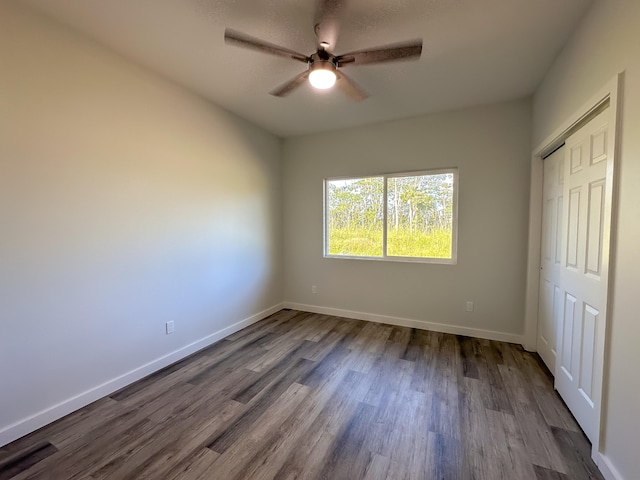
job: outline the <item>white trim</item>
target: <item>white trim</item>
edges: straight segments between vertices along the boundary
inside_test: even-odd
[[[598,467],[603,476],[607,480],[625,480],[624,478],[616,469],[612,464],[610,459],[600,452],[595,452],[597,454],[593,455],[593,459]]]
[[[542,208],[543,194],[543,162],[541,158],[533,156],[531,164],[529,211],[528,244],[525,294],[524,348],[529,351],[537,351],[537,331],[540,273],[541,255]]]
[[[188,356],[242,329],[279,311],[285,306],[282,302],[202,338],[119,376],[30,416],[0,430],[0,446],[5,445],[54,421],[112,393]]]
[[[619,73],[605,84],[602,88],[567,119],[533,150],[533,156],[537,157],[541,157],[548,153],[550,149],[555,149],[558,145],[555,144],[560,140],[564,140],[572,128],[586,119],[605,102],[609,99],[617,98],[617,93],[622,73]],[[611,101],[610,107],[618,107],[615,102]]]
[[[621,73],[610,80],[592,97],[559,126],[543,141],[532,151],[531,168],[528,243],[527,271],[526,280],[524,348],[530,351],[536,351],[539,284],[540,252],[541,245],[542,213],[543,155],[555,147],[566,138],[571,129],[582,121],[609,99],[613,122],[613,135],[616,136],[618,108],[618,93],[621,83],[623,74]],[[614,158],[618,157],[617,145],[614,151]]]
[[[386,254],[388,250],[388,232],[389,228],[388,219],[388,178],[384,176],[383,183],[383,217],[382,228],[383,232],[382,241],[382,249],[383,255],[382,259],[386,259],[387,255]],[[325,220],[325,223],[327,223],[327,206],[325,206],[324,216]],[[325,257],[328,258],[332,257],[325,248]],[[455,191],[455,184],[454,186],[454,193]],[[328,237],[327,240],[328,243]]]
[[[449,167],[407,172],[390,173],[343,177],[327,177],[323,179],[323,257],[329,259],[366,260],[400,262],[446,264],[457,265],[457,259],[458,223],[459,167]],[[452,220],[451,257],[445,258],[392,256],[387,254],[388,240],[388,179],[412,176],[432,176],[452,173],[453,177],[452,208]],[[327,224],[327,212],[328,184],[333,181],[371,179],[380,177],[383,181],[383,189],[382,256],[359,256],[332,254],[328,253],[329,231]]]
[[[608,101],[611,121],[611,140],[613,144],[613,158],[611,164],[612,172],[608,172],[608,186],[613,197],[611,209],[610,243],[608,280],[611,284],[613,276],[615,252],[617,177],[619,169],[615,167],[618,161],[620,148],[618,131],[622,85],[624,72],[621,72],[608,81],[601,89],[567,119],[563,122],[543,141],[532,152],[530,189],[529,238],[526,281],[525,304],[525,323],[524,346],[527,350],[536,351],[538,319],[539,284],[542,219],[543,156],[559,146],[570,134],[572,130],[587,119]],[[592,457],[602,456],[600,447],[606,420],[603,414],[606,410],[606,387],[608,383],[606,367],[602,373],[600,394],[599,431],[592,443]],[[606,326],[603,359],[608,359],[609,339],[611,326],[611,303],[607,300],[606,309]],[[608,299],[612,294],[611,287],[608,291]]]
[[[390,262],[413,263],[423,263],[447,265],[456,265],[458,260],[450,258],[417,257],[408,257],[390,256],[376,257],[356,256],[329,254],[324,256],[324,258],[332,260],[364,260],[369,261]]]
[[[284,301],[285,308],[309,312],[355,319],[406,327],[445,333],[506,342],[518,344],[522,344],[523,340],[523,335],[486,330],[454,325],[451,325],[429,322],[422,320],[388,316],[378,314],[327,307]]]

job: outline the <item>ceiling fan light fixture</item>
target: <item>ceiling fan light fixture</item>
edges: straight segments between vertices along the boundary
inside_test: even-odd
[[[314,63],[311,68],[311,72],[309,74],[309,81],[312,86],[317,89],[329,89],[335,85],[337,77],[335,71],[336,67],[329,61],[321,61],[323,62]]]
[[[308,68],[269,93],[277,97],[284,97],[305,84],[307,79],[314,89],[326,90],[336,86],[353,101],[362,101],[369,96],[352,78],[342,72],[342,67],[349,65],[379,64],[397,60],[416,60],[421,58],[423,39],[387,45],[335,55],[335,46],[340,24],[339,20],[347,0],[316,0],[317,6],[314,16],[314,30],[316,37],[316,51],[309,56],[228,28],[225,31],[224,38],[226,43],[272,55],[286,58],[304,63]]]

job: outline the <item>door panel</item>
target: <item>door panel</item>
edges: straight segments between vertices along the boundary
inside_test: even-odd
[[[595,356],[595,347],[596,331],[598,326],[599,314],[598,310],[587,304],[585,305],[582,330],[583,334],[582,343],[582,354],[580,363],[581,367],[579,387],[586,399],[593,404],[592,398],[593,394],[593,376]]]
[[[569,194],[568,219],[568,230],[566,267],[577,269],[578,265],[579,250],[579,233],[580,215],[581,187],[570,189]]]
[[[605,184],[604,179],[596,182],[591,183],[589,187],[589,196],[588,217],[586,245],[587,252],[586,261],[586,272],[596,277],[600,277],[600,273],[602,256],[602,243],[605,195]]]
[[[574,329],[576,318],[576,306],[577,300],[574,296],[567,292],[565,295],[565,301],[564,314],[562,318],[563,332],[561,346],[561,369],[568,378],[572,380],[574,375],[573,366],[574,363],[572,354],[574,350],[573,346],[574,342]]]
[[[609,109],[606,109],[569,138],[565,145],[567,160],[563,187],[567,201],[563,209],[560,229],[566,231],[566,238],[562,247],[564,257],[557,274],[557,285],[564,294],[564,312],[560,317],[557,363],[555,383],[557,389],[589,438],[593,441],[599,430],[605,328],[608,281],[608,267],[611,212],[612,158],[609,137]]]
[[[552,373],[555,372],[559,317],[562,313],[562,294],[559,285],[559,276],[562,260],[562,238],[563,230],[562,223],[563,201],[564,161],[564,149],[560,148],[544,161],[543,221],[542,256],[540,283],[539,317],[537,346],[537,350],[545,363]]]
[[[556,227],[556,232],[563,232],[562,218],[564,203],[562,194],[557,198]],[[555,264],[560,266],[562,258],[562,246],[561,235],[556,235],[555,242]]]

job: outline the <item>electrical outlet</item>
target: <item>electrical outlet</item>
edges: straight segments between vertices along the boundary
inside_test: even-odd
[[[313,294],[317,294],[317,287],[316,285],[312,285],[311,288],[311,293]]]
[[[469,312],[473,312],[474,310],[474,303],[471,301],[467,301],[466,304],[466,311]]]
[[[167,321],[165,325],[167,335],[174,333],[174,321]]]

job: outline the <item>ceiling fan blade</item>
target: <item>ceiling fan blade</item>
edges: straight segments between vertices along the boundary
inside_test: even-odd
[[[400,60],[405,60],[418,59],[421,55],[423,43],[421,39],[412,41],[384,46],[371,49],[358,51],[336,56],[335,58],[339,66],[371,64]]]
[[[349,77],[343,73],[338,70],[336,72],[337,77],[336,86],[342,90],[345,94],[355,101],[360,101],[364,100],[369,97],[368,93],[353,80]]]
[[[333,52],[339,34],[341,14],[344,6],[345,0],[318,0],[316,11],[314,17],[314,28],[317,39],[317,48],[327,50]]]
[[[224,37],[226,43],[234,44],[243,47],[274,55],[294,59],[306,63],[310,61],[309,57],[305,55],[283,47],[263,41],[240,32],[227,28]]]
[[[289,81],[281,85],[269,93],[272,95],[279,97],[283,97],[287,95],[297,88],[301,86],[307,79],[309,75],[309,71],[307,70],[295,77]]]

